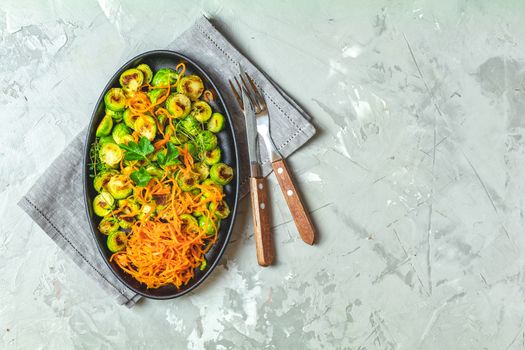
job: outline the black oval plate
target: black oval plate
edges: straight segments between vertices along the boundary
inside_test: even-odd
[[[192,60],[176,52],[164,50],[156,50],[140,54],[123,65],[113,76],[104,89],[98,100],[91,119],[85,144],[83,171],[84,194],[86,209],[92,233],[103,258],[116,277],[132,290],[146,297],[156,299],[169,299],[178,297],[194,289],[208,277],[216,266],[225,250],[231,235],[236,215],[239,189],[239,170],[237,146],[234,130],[230,115],[221,95],[207,73]],[[134,67],[142,63],[148,64],[154,72],[165,67],[174,68],[181,62],[185,62],[187,74],[195,74],[201,77],[207,90],[211,90],[216,99],[210,104],[214,111],[218,111],[224,114],[226,118],[225,129],[218,134],[219,142],[222,152],[222,161],[232,167],[235,171],[235,176],[231,183],[225,186],[225,199],[232,210],[228,219],[222,220],[217,241],[206,255],[207,263],[207,268],[203,271],[196,269],[194,278],[186,285],[179,288],[171,285],[153,289],[149,289],[143,284],[124,272],[114,263],[109,261],[111,254],[106,245],[106,236],[100,233],[98,229],[100,218],[93,213],[92,202],[97,193],[94,188],[89,168],[90,159],[89,150],[95,139],[96,128],[105,114],[104,95],[111,87],[120,87],[119,80],[120,74],[127,69]]]

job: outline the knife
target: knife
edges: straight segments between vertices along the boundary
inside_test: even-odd
[[[253,215],[254,235],[256,246],[256,254],[259,265],[264,266],[272,265],[274,258],[274,248],[270,228],[270,211],[267,190],[266,180],[262,174],[260,154],[258,147],[258,141],[257,122],[254,107],[244,87],[243,86],[242,93],[243,107],[245,118],[248,148],[248,152],[250,164],[250,186],[251,202]]]

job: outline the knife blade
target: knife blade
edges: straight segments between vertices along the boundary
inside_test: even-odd
[[[242,95],[244,110],[246,130],[247,141],[248,147],[248,153],[250,164],[250,177],[260,177],[262,172],[261,169],[260,152],[259,154],[257,125],[255,111],[252,103],[243,86],[242,91]]]

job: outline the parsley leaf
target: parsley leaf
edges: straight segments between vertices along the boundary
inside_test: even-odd
[[[180,154],[179,150],[177,148],[172,142],[168,142],[167,145],[167,150],[165,155],[164,152],[159,152],[157,155],[157,160],[158,164],[164,167],[165,166],[175,165],[181,163],[178,157]]]
[[[124,160],[128,161],[139,160],[144,160],[148,161],[146,156],[154,151],[154,148],[150,141],[145,137],[143,137],[139,140],[138,144],[132,141],[127,144],[129,145],[122,144],[118,145],[127,152],[124,153]]]
[[[141,167],[140,170],[132,172],[130,176],[130,178],[134,181],[136,185],[140,187],[144,187],[148,184],[152,177],[146,170],[144,167]]]

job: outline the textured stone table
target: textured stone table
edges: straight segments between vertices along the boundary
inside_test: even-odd
[[[3,1],[0,7],[0,325],[1,349],[229,349],[523,349],[525,341],[524,236],[525,138],[525,4],[507,1],[382,1],[350,2],[300,1],[247,3],[240,1],[150,2],[101,0],[97,1]],[[126,58],[146,50],[164,47],[205,11],[237,45],[312,114],[319,135],[289,159],[320,233],[319,244],[311,248],[300,241],[274,177],[270,177],[278,265],[263,269],[256,264],[248,200],[243,201],[235,233],[219,268],[205,284],[186,297],[164,302],[144,301],[131,310],[117,305],[81,272],[15,204],[73,137],[85,127],[100,91],[110,75]]]

